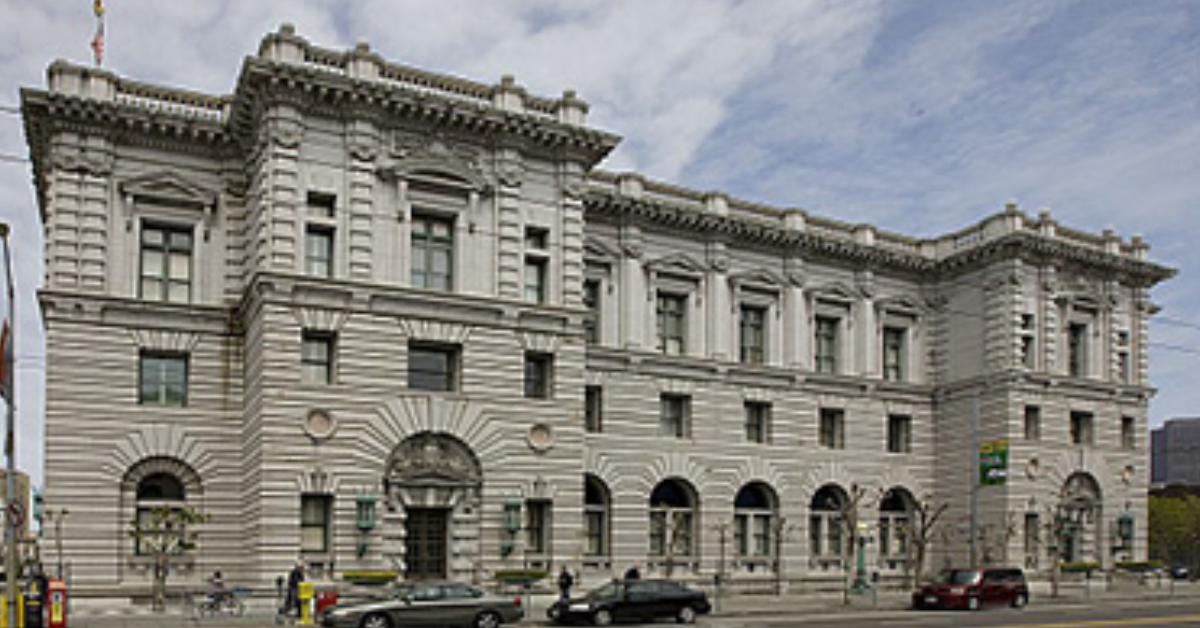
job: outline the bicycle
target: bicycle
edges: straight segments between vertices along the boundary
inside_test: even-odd
[[[193,595],[193,618],[198,619],[220,615],[226,615],[234,617],[241,617],[245,611],[245,605],[242,598],[247,592],[244,588],[218,591],[208,591]]]

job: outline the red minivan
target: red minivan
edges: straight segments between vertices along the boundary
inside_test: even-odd
[[[931,608],[976,610],[989,606],[1010,606],[1016,608],[1023,608],[1029,601],[1028,586],[1022,570],[1018,568],[988,568],[975,569],[946,569],[937,574],[933,581],[920,587],[913,595],[913,607],[919,609]]]

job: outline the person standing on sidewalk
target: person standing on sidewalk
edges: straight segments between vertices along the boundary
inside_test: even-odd
[[[564,564],[561,569],[558,579],[558,585],[560,592],[560,600],[567,602],[570,598],[570,590],[574,583],[574,579],[568,569],[567,565]]]
[[[304,562],[299,560],[289,574],[287,585],[287,600],[284,607],[288,611],[294,611],[297,618],[301,616],[300,608],[301,604],[299,596],[299,584],[305,581],[304,568]]]
[[[640,579],[640,572],[637,564],[634,564],[625,572],[624,577],[625,580],[636,580]]]

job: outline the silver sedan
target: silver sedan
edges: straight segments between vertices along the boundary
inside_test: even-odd
[[[327,610],[322,617],[322,625],[328,628],[423,628],[458,626],[478,628],[495,628],[503,624],[520,621],[525,616],[520,597],[491,595],[471,585],[454,582],[421,582],[392,585],[381,591],[374,599],[355,604],[339,605]]]

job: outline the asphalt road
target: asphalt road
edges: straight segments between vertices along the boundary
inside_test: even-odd
[[[897,611],[863,612],[827,615],[789,616],[710,617],[702,619],[699,625],[711,628],[781,628],[789,626],[815,626],[835,628],[1130,628],[1153,628],[1200,627],[1200,599],[1184,601],[1122,604],[1081,604],[1040,609],[1035,605],[1022,610],[1000,609],[970,613],[946,611]]]

